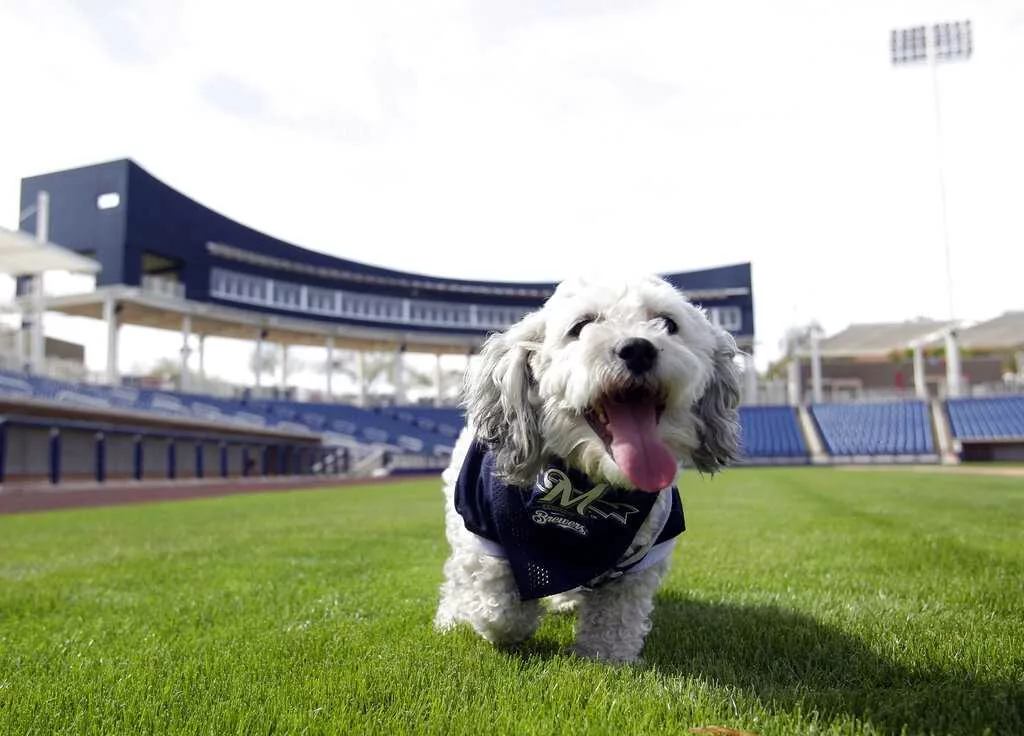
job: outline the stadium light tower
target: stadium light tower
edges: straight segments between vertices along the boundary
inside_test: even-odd
[[[938,66],[942,63],[968,60],[973,52],[973,41],[971,20],[937,23],[929,27],[925,25],[891,30],[891,62],[895,67],[925,64],[930,68],[933,93],[941,209],[941,221],[945,262],[949,319],[955,320],[952,267],[947,217],[946,189],[943,159],[941,103],[939,88]]]

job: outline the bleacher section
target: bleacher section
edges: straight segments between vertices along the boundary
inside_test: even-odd
[[[37,376],[0,372],[0,396],[41,400],[95,408],[150,412],[168,416],[224,422],[236,425],[317,432],[330,435],[335,443],[351,442],[388,447],[393,450],[437,455],[450,452],[457,429],[450,434],[434,428],[412,424],[387,414],[343,404],[322,404],[282,401],[233,399],[156,390],[76,384]]]
[[[449,407],[402,406],[365,409],[345,404],[300,402],[263,399],[232,399],[147,389],[104,387],[0,371],[0,397],[58,402],[76,406],[151,412],[163,415],[273,429],[311,431],[329,437],[332,445],[347,445],[440,458],[449,454],[465,421],[459,408]],[[802,427],[796,408],[783,405],[741,407],[743,461],[747,464],[800,464],[810,462],[809,444],[803,430],[816,431],[828,456],[837,461],[934,461],[938,456],[928,403],[920,401],[823,404],[809,406],[813,427]],[[967,442],[1024,440],[1024,395],[994,398],[948,400],[946,409],[953,438]]]
[[[809,458],[807,446],[799,426],[795,410],[788,406],[753,406],[741,408],[740,413],[743,440],[744,458],[749,464],[766,462],[807,463]],[[447,407],[443,408],[411,406],[383,408],[376,410],[412,425],[436,430],[444,435],[455,437],[463,425],[464,419],[460,409]]]
[[[364,443],[393,446],[397,450],[435,455],[450,453],[454,442],[454,435],[448,436],[434,429],[403,420],[385,413],[344,404],[315,403],[261,400],[248,402],[245,406],[251,411],[255,410],[275,422],[293,422],[320,432],[326,432],[354,439]]]
[[[817,404],[809,408],[828,453],[833,457],[847,458],[857,456],[877,457],[882,456],[905,457],[933,456],[936,452],[927,403],[920,401],[885,403]]]
[[[460,409],[453,407],[438,407],[404,406],[402,407],[383,407],[375,410],[383,415],[392,417],[401,421],[427,430],[436,432],[450,439],[456,438],[464,423],[463,413]]]
[[[965,398],[951,399],[947,401],[947,411],[953,436],[960,440],[993,440],[997,441],[1010,440],[1024,441],[1024,396],[1008,396],[985,398]]]
[[[800,428],[796,410],[789,406],[752,406],[740,408],[741,434],[744,461],[750,464],[771,461],[808,462],[809,458],[808,448]]]

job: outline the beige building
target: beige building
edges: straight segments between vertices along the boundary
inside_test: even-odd
[[[797,361],[790,373],[789,398],[799,397],[801,401],[843,401],[902,397],[939,398],[950,396],[974,396],[1024,391],[1024,311],[1015,311],[980,323],[968,324],[923,319],[897,323],[855,324],[831,336],[812,339],[796,351]],[[820,388],[815,390],[815,356],[820,363]]]

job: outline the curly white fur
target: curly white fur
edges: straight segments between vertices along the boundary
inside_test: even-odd
[[[645,338],[657,348],[657,363],[644,379],[661,394],[664,404],[657,430],[678,461],[715,473],[738,454],[739,377],[733,360],[737,350],[730,335],[715,326],[668,283],[654,276],[636,279],[589,281],[579,279],[561,284],[545,306],[484,345],[478,367],[467,378],[467,426],[457,442],[450,465],[443,474],[447,538],[451,548],[434,625],[441,631],[465,622],[490,643],[509,646],[528,638],[537,628],[543,607],[539,600],[521,600],[509,564],[468,531],[454,504],[455,483],[473,438],[486,442],[495,454],[497,470],[510,484],[529,487],[545,462],[558,458],[598,482],[631,488],[629,480],[583,415],[591,405],[632,378],[615,351],[624,339]],[[579,589],[546,599],[549,609],[578,612],[574,651],[581,656],[627,662],[638,658],[650,627],[655,594],[668,568],[668,558],[589,589]],[[659,531],[671,504],[670,494],[663,490],[630,549],[647,547]]]

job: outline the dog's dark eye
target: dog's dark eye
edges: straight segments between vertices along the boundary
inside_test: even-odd
[[[567,337],[575,339],[579,337],[583,328],[594,321],[593,317],[588,316],[577,320],[567,332]]]
[[[660,318],[668,334],[673,335],[678,333],[678,326],[676,322],[670,317],[662,315]]]

